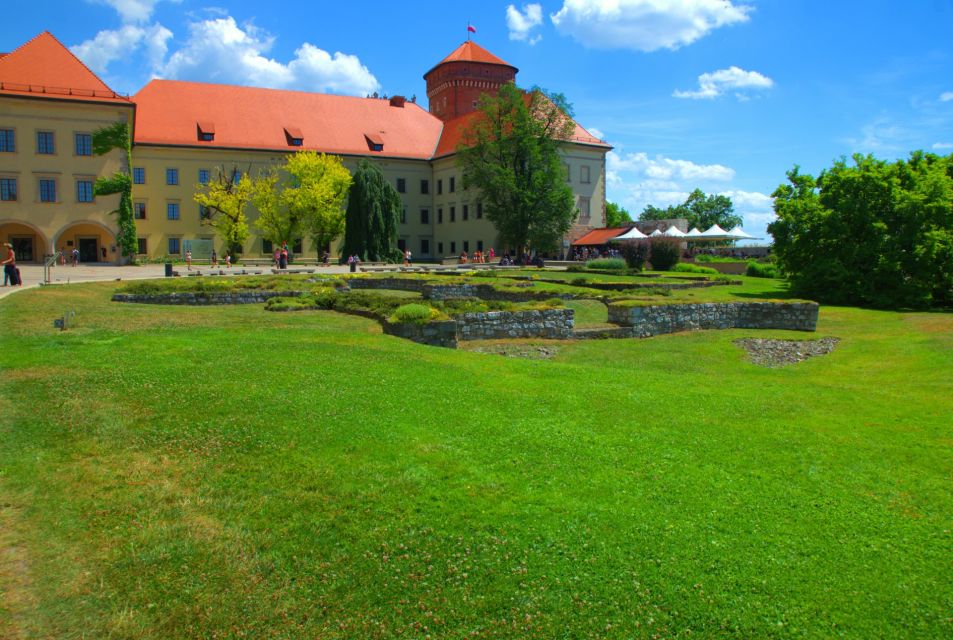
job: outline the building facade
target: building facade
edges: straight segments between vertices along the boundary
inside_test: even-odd
[[[479,96],[515,79],[517,70],[469,40],[426,73],[430,111],[401,97],[367,98],[155,79],[130,99],[114,93],[51,35],[45,32],[0,60],[0,240],[13,242],[19,261],[38,261],[47,253],[77,249],[85,262],[116,262],[121,259],[115,240],[118,196],[93,197],[92,184],[97,177],[128,170],[133,178],[133,198],[140,255],[155,259],[180,255],[187,240],[209,240],[221,252],[224,248],[193,199],[195,191],[224,172],[248,177],[283,162],[287,154],[303,149],[338,155],[352,172],[362,158],[372,160],[401,195],[403,210],[399,227],[399,247],[410,249],[417,259],[433,259],[500,246],[496,230],[484,215],[478,192],[465,189],[454,151],[464,130],[475,115]],[[562,154],[580,215],[564,244],[605,223],[605,153],[611,148],[578,126]],[[118,121],[129,123],[133,131],[132,168],[119,151],[96,157],[91,150],[91,131]],[[248,207],[251,236],[242,249],[246,257],[269,256],[273,247],[256,232],[254,208]],[[289,238],[295,252],[315,256],[321,249],[306,239]]]

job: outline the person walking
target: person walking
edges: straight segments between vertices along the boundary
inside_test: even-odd
[[[71,254],[72,256],[72,266],[75,267],[78,265],[80,255],[79,249],[74,247]]]
[[[185,259],[186,259],[187,266],[187,270],[191,272],[192,266],[192,254],[191,250],[187,250],[186,253]]]
[[[4,282],[3,286],[7,286],[8,282],[12,286],[21,286],[22,284],[19,278],[16,263],[16,259],[14,249],[10,243],[4,243],[3,247],[4,249],[5,257],[0,263],[4,268]]]
[[[217,267],[218,265],[218,259],[217,252],[213,249],[211,253],[211,257],[210,264],[211,267]]]

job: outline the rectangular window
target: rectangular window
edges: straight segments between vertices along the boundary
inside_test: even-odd
[[[469,252],[469,241],[464,241],[463,244],[463,251],[465,252]]]
[[[205,205],[199,205],[198,210],[199,218],[200,222],[202,222],[210,219],[211,216],[209,208]]]
[[[397,178],[396,183],[396,189],[398,193],[406,193],[406,180],[403,178]]]
[[[571,168],[569,164],[565,163],[563,164],[564,168],[567,182],[571,182]]]
[[[291,251],[294,254],[303,254],[303,238],[298,238],[293,241]]]
[[[208,169],[199,169],[198,174],[198,182],[201,184],[208,184],[210,179],[210,173]]]
[[[241,170],[237,168],[233,170],[232,177],[233,184],[237,184],[241,183],[242,179],[242,174]]]
[[[451,241],[450,244],[450,254],[455,256],[456,252],[456,245],[455,241]]]
[[[438,255],[440,255],[442,256],[444,248],[444,246],[442,242],[439,242],[438,245]]]
[[[179,203],[167,203],[167,220],[180,220],[180,214]]]
[[[443,184],[442,179],[438,179],[437,182],[437,193],[438,195],[442,194],[443,190]]]
[[[147,247],[147,238],[137,238],[137,246],[138,244],[137,253],[140,254],[148,254]]]
[[[271,240],[262,239],[262,254],[273,254],[274,250],[273,244]]]
[[[83,133],[75,133],[75,154],[78,156],[92,156],[92,138],[91,134]]]
[[[484,244],[482,240],[478,240],[477,243],[477,251],[481,251],[482,253],[484,246]]]
[[[134,202],[134,219],[146,219],[146,202]]]
[[[443,222],[443,210],[442,208],[438,208],[437,214],[438,212],[437,220],[438,224],[442,224]]]
[[[420,193],[423,194],[429,194],[429,181],[426,179],[422,179],[420,182]]]
[[[142,167],[134,167],[133,172],[133,180],[134,184],[145,184],[145,169]]]
[[[579,214],[580,220],[588,220],[590,216],[590,198],[586,197],[580,197],[579,202]]]
[[[41,202],[56,202],[56,183],[55,179],[39,179],[40,199]]]
[[[455,193],[455,177],[450,177],[449,180],[449,192],[453,193],[454,191]]]
[[[483,217],[483,206],[481,202],[476,203],[476,218],[478,219],[482,219]]]
[[[168,240],[168,255],[176,255],[181,253],[180,238],[174,237],[170,237]]]
[[[179,176],[177,168],[167,168],[166,175],[166,179],[167,185],[179,185]]]
[[[54,132],[49,132],[41,131],[37,133],[37,154],[54,154],[55,152]]]
[[[451,223],[455,222],[455,207],[451,206],[449,210],[449,219]]]
[[[0,129],[0,152],[16,152],[15,143],[14,129]]]
[[[90,203],[94,201],[93,192],[93,182],[90,180],[76,180],[77,202],[84,203]]]
[[[397,242],[397,245],[398,249],[402,252],[406,251],[406,240],[403,238],[399,238]]]
[[[420,253],[424,255],[429,255],[430,251],[429,239],[421,239],[420,244]]]
[[[400,217],[400,223],[402,224],[406,224],[407,222],[407,208],[403,207]]]
[[[463,221],[467,221],[469,217],[469,208],[467,204],[463,205],[462,213],[462,217]]]
[[[429,209],[420,209],[420,218],[421,224],[429,224]]]
[[[590,183],[590,166],[580,166],[580,182],[584,184]]]
[[[0,201],[17,201],[17,182],[16,178],[0,178]]]

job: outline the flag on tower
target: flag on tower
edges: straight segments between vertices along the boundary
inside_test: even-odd
[[[468,22],[468,26],[467,28],[468,32],[472,33],[476,33],[476,28],[471,25]]]

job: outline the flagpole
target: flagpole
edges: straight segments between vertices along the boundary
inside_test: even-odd
[[[469,21],[468,20],[467,29],[467,41],[470,41],[471,37],[471,32],[470,27],[471,25]]]

